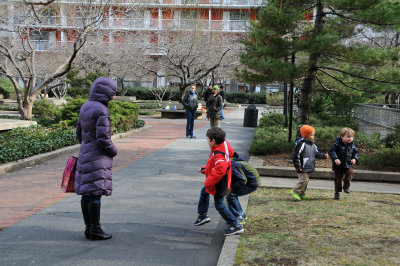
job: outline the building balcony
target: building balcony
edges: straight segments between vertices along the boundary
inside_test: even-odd
[[[139,0],[135,2],[136,5],[140,5],[146,7],[172,6],[179,7],[187,7],[193,5],[199,7],[245,7],[254,7],[262,5],[265,0]],[[128,6],[132,5],[132,1],[120,0],[114,0],[112,5],[119,6]],[[65,4],[70,4],[74,5],[86,3],[81,0],[59,0],[58,3]],[[104,1],[97,0],[97,4],[104,3]],[[95,5],[96,1],[93,1]],[[43,1],[41,0],[35,0],[38,1]]]
[[[146,20],[138,18],[109,18],[97,24],[98,28],[103,30],[130,31],[138,31],[145,30],[143,31],[174,30],[192,30],[194,29],[203,31],[207,31],[211,30],[215,31],[232,32],[248,32],[249,21],[245,20],[218,20],[198,19],[161,19],[163,20],[154,19]],[[70,17],[64,20],[63,24],[61,17],[47,17],[38,22],[39,21],[33,22],[27,21],[23,19],[18,19],[18,24],[39,29],[78,29],[84,25],[82,18],[78,17]]]

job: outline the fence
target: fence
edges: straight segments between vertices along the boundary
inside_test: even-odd
[[[400,123],[400,105],[393,105],[371,104],[356,104],[354,110],[354,119],[355,123],[359,126],[359,131],[367,135],[371,135],[375,133],[379,133],[381,137],[385,137],[396,124]]]

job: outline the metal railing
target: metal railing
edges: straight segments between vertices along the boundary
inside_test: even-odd
[[[385,137],[393,128],[396,124],[400,123],[400,105],[393,105],[371,104],[355,104],[354,113],[354,119],[355,123],[359,126],[359,130],[363,133],[367,135],[371,135],[375,133],[379,133],[381,137]]]
[[[191,29],[195,28],[201,30],[213,30],[231,32],[244,32],[248,31],[249,21],[245,20],[213,20],[209,21],[208,19],[162,19],[160,24],[158,19],[154,19],[146,20],[138,18],[109,18],[97,24],[100,29],[125,30],[153,30],[178,29]],[[82,17],[68,17],[63,24],[60,16],[53,16],[51,17],[47,17],[41,20],[41,22],[35,21],[31,21],[21,18],[16,18],[16,20],[20,25],[31,26],[37,28],[79,28],[84,25]]]

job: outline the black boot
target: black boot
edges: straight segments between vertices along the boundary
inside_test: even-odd
[[[86,238],[89,239],[89,228],[90,223],[89,216],[88,206],[88,202],[84,201],[81,200],[81,208],[85,225],[85,231],[84,233]]]
[[[111,238],[113,236],[110,234],[106,234],[102,229],[100,225],[100,215],[101,203],[93,204],[95,203],[89,203],[88,206],[90,223],[89,234],[89,239],[94,240],[106,240]]]

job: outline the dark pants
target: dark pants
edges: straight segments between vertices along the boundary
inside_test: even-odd
[[[232,214],[236,217],[242,216],[244,212],[238,198],[239,196],[243,196],[251,193],[257,190],[259,188],[257,187],[243,186],[238,190],[234,192],[231,192],[227,197],[228,207]]]
[[[234,226],[238,225],[238,221],[234,215],[226,207],[224,203],[224,197],[219,197],[221,196],[214,195],[214,198],[215,208],[226,222],[231,225]],[[206,193],[206,188],[204,186],[201,190],[200,197],[198,204],[198,211],[199,215],[204,215],[208,213],[209,203],[210,194]]]
[[[337,168],[339,169],[334,169],[335,177],[334,183],[335,185],[335,192],[342,192],[342,189],[346,189],[350,187],[350,182],[351,182],[354,175],[354,173],[353,168],[347,168],[349,169],[343,168]]]
[[[81,201],[84,202],[86,202],[92,204],[97,204],[101,202],[101,196],[90,196],[82,195]]]
[[[186,136],[193,136],[194,122],[194,121],[196,117],[196,110],[193,111],[186,109],[187,124],[186,125]]]

